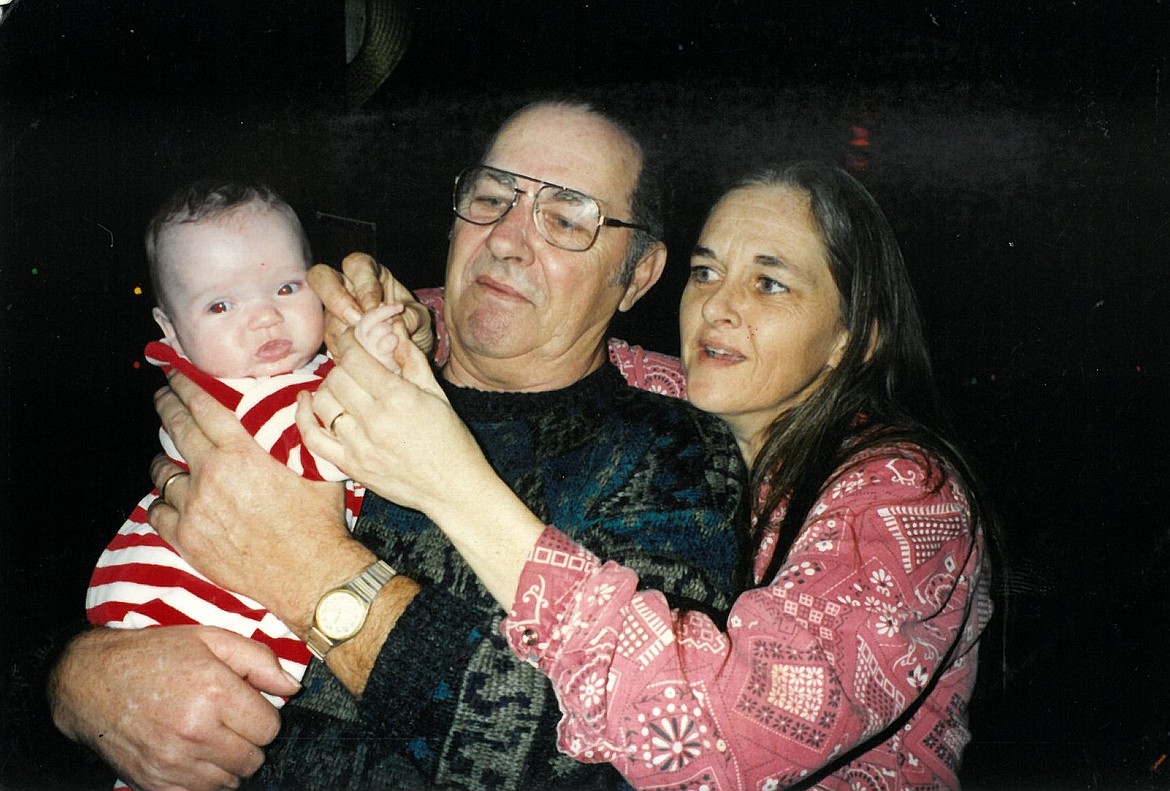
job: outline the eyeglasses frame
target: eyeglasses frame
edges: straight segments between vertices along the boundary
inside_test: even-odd
[[[452,208],[457,217],[467,222],[481,227],[495,224],[503,220],[516,205],[521,195],[531,195],[533,221],[542,238],[552,246],[571,252],[584,252],[592,248],[600,234],[600,230],[603,226],[628,228],[649,233],[651,228],[643,224],[620,220],[604,215],[601,211],[601,203],[594,197],[577,189],[480,163],[465,168],[455,177],[452,196]],[[536,216],[537,199],[542,191],[550,188],[575,193],[592,200],[598,207],[598,219],[589,245],[579,250],[561,247],[546,236]],[[533,182],[542,185],[535,193],[514,186],[512,199],[507,207],[496,219],[486,222],[479,222],[463,216],[458,209],[459,184],[462,178],[470,172],[478,169],[482,169]]]

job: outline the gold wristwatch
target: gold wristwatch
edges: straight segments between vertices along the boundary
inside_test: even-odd
[[[343,585],[328,591],[320,597],[315,609],[313,623],[307,636],[306,643],[312,655],[323,661],[330,650],[352,638],[364,625],[371,605],[378,592],[396,575],[395,570],[381,559],[372,564],[356,577]]]

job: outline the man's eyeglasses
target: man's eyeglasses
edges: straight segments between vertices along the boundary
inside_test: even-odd
[[[541,236],[553,246],[570,251],[586,251],[595,243],[602,226],[633,228],[648,232],[647,226],[603,216],[596,200],[583,193],[538,179],[482,165],[466,168],[455,179],[453,207],[457,217],[477,225],[489,225],[500,221],[516,204],[520,196],[530,193],[518,186],[518,178],[542,185],[533,197],[532,206],[534,223]]]

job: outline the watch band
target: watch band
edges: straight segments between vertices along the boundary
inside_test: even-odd
[[[328,591],[318,600],[318,604],[330,594],[344,590],[351,592],[364,605],[366,614],[377,594],[398,573],[388,564],[380,559],[370,565],[357,576],[344,584]],[[312,654],[318,659],[324,661],[329,651],[353,637],[357,632],[343,639],[333,639],[320,630],[316,622],[316,607],[313,622],[306,637],[306,644]]]

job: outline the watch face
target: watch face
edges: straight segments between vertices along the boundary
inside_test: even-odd
[[[347,639],[355,634],[360,628],[366,616],[366,605],[354,594],[347,590],[336,590],[329,593],[320,600],[315,615],[316,627],[330,639],[335,641]]]

